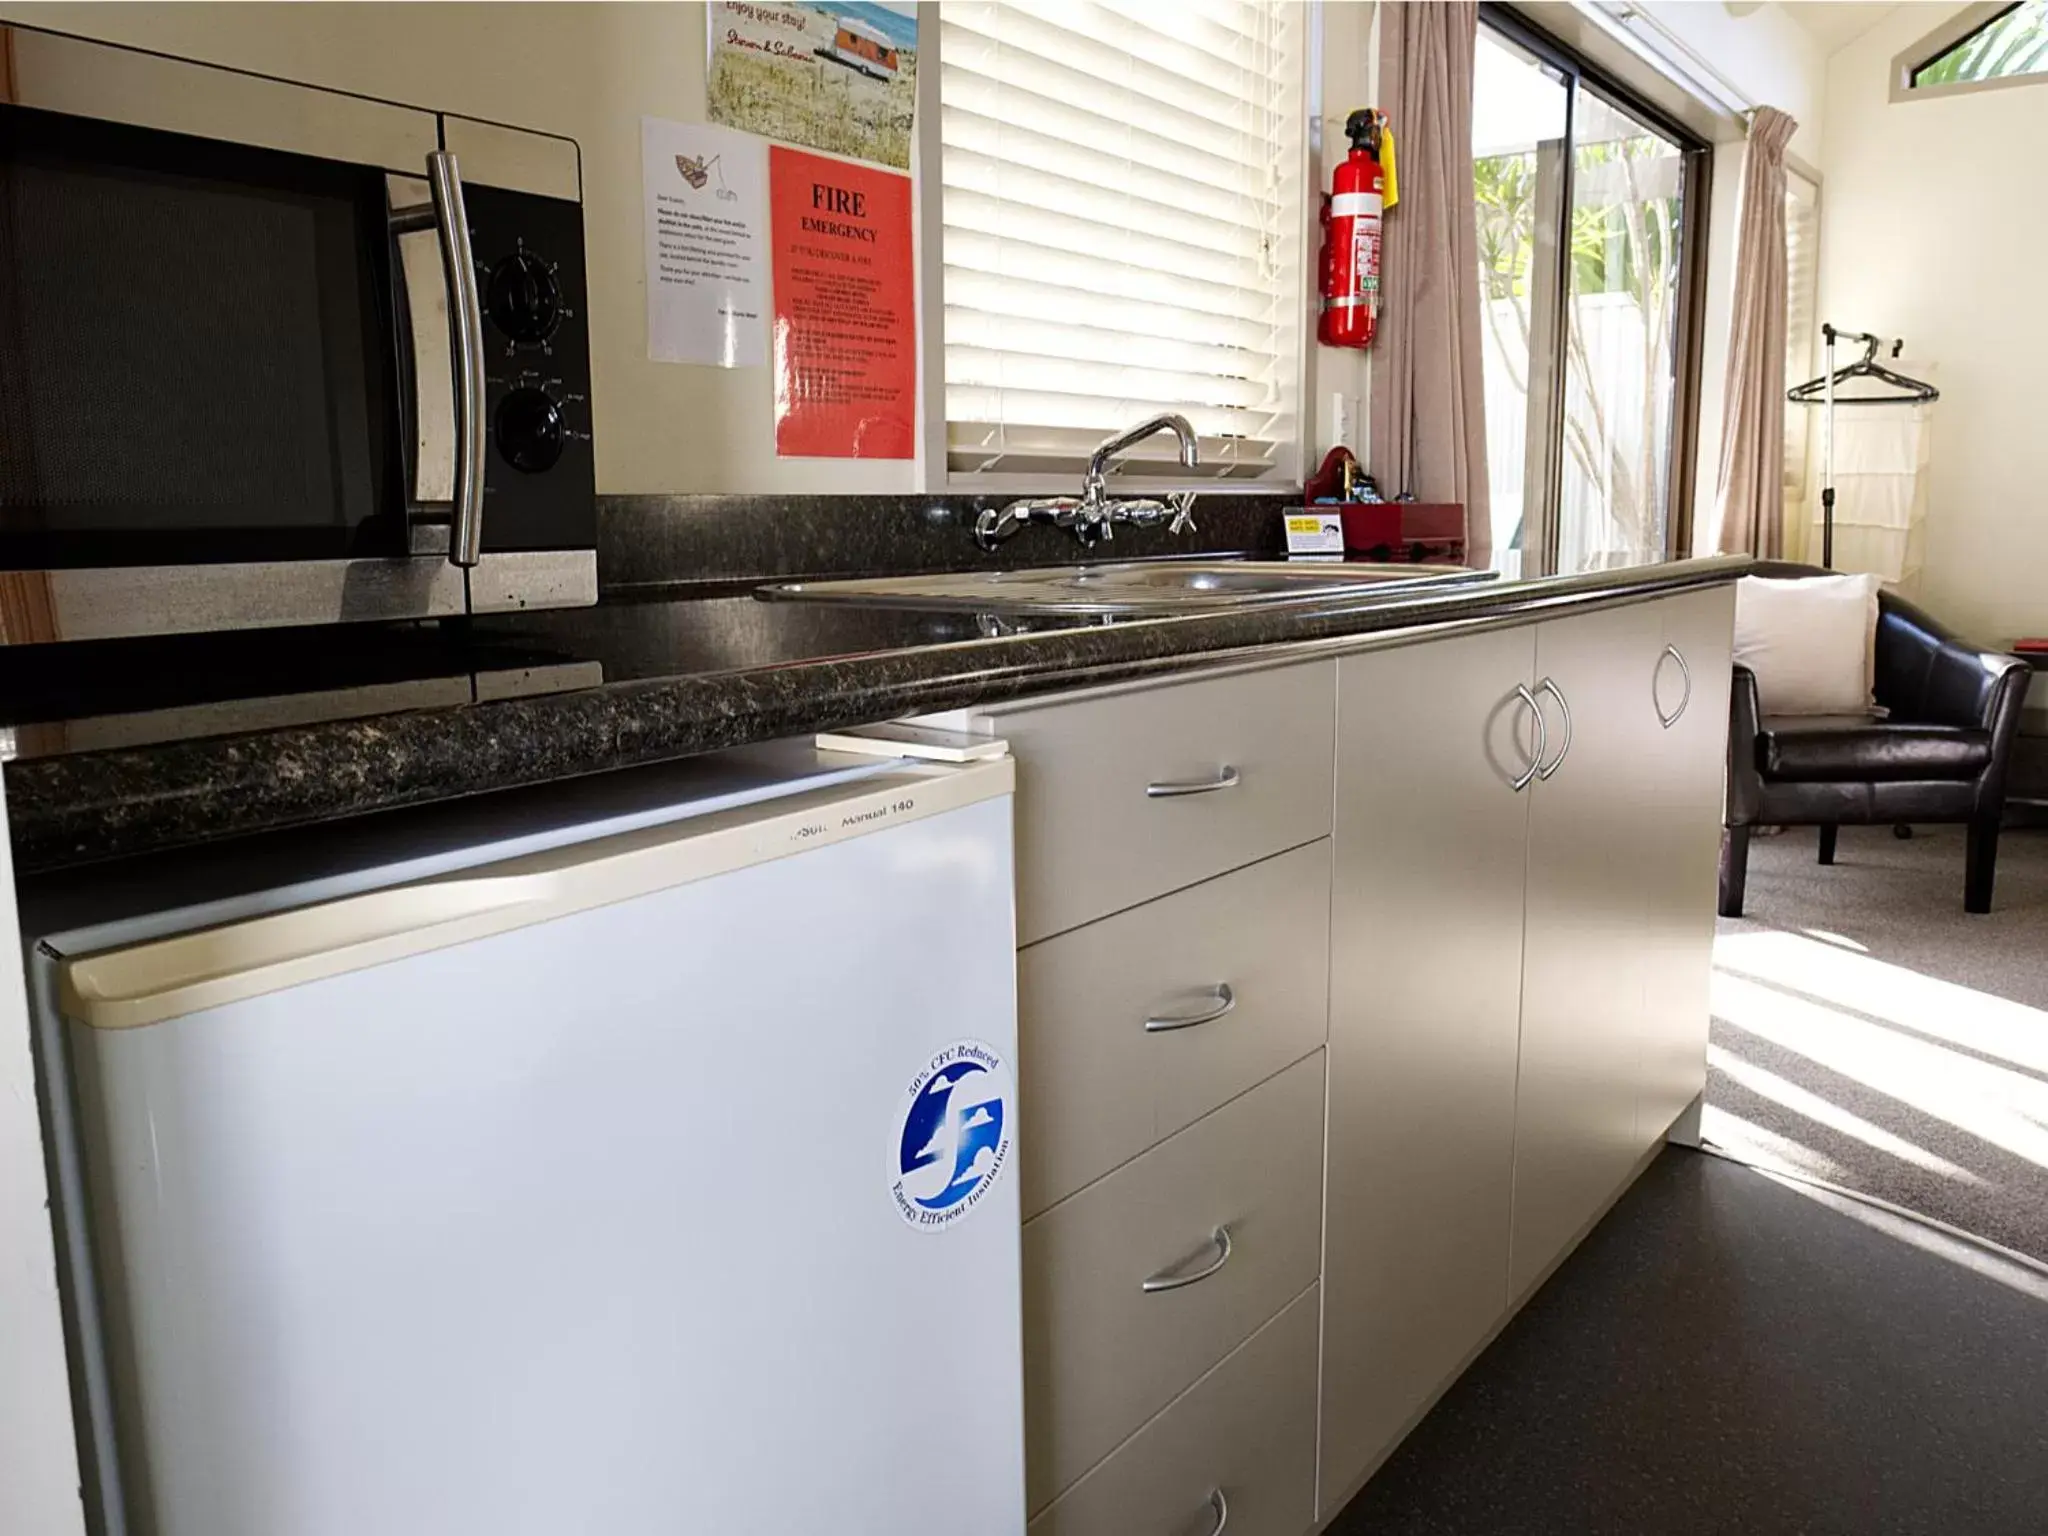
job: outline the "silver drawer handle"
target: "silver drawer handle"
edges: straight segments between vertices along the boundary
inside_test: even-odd
[[[1177,1264],[1142,1281],[1142,1290],[1147,1293],[1165,1292],[1189,1286],[1211,1277],[1222,1269],[1232,1255],[1232,1240],[1227,1226],[1219,1225],[1212,1234],[1211,1243],[1216,1251],[1215,1259],[1200,1268],[1180,1273],[1182,1265]]]
[[[1689,703],[1692,687],[1692,681],[1689,668],[1681,652],[1673,645],[1667,644],[1659,658],[1658,667],[1653,672],[1653,706],[1656,710],[1662,727],[1668,730],[1682,717]],[[1670,715],[1665,715],[1656,696],[1656,679],[1661,670],[1662,659],[1667,656],[1678,663],[1685,688],[1680,703]]]
[[[1229,1014],[1235,1007],[1234,991],[1228,983],[1219,983],[1213,989],[1214,1002],[1196,1013],[1174,1015],[1154,1015],[1146,1019],[1144,1029],[1148,1032],[1163,1032],[1188,1028],[1208,1023]]]
[[[1548,751],[1547,722],[1539,703],[1527,685],[1518,683],[1513,691],[1535,718],[1537,740],[1531,762],[1525,771],[1509,781],[1511,790],[1518,793],[1524,790],[1535,780]]]
[[[1240,774],[1236,768],[1224,765],[1215,778],[1209,780],[1153,782],[1147,785],[1145,793],[1150,798],[1168,798],[1209,793],[1234,787],[1240,783]]]
[[[1546,766],[1538,768],[1538,778],[1547,781],[1562,764],[1572,745],[1573,724],[1568,702],[1562,692],[1551,678],[1545,677],[1539,685],[1539,691],[1547,691],[1557,702],[1562,715],[1564,730],[1564,738],[1555,759]]]
[[[1216,1517],[1215,1523],[1208,1536],[1222,1536],[1226,1529],[1229,1516],[1229,1508],[1225,1494],[1221,1486],[1211,1490],[1208,1502]]]

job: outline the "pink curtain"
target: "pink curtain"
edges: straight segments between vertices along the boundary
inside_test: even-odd
[[[1763,107],[1757,110],[1747,139],[1739,215],[1731,339],[1724,397],[1722,442],[1717,488],[1718,549],[1778,559],[1783,551],[1783,465],[1788,292],[1785,152],[1798,123],[1779,108]]]
[[[1380,8],[1380,107],[1388,113],[1397,148],[1398,205],[1386,218],[1383,240],[1383,305],[1371,360],[1370,464],[1384,495],[1411,488],[1421,501],[1464,504],[1468,564],[1486,565],[1491,555],[1471,127],[1477,4],[1470,0],[1441,3],[1386,3]]]

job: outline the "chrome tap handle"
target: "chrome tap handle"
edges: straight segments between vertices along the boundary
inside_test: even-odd
[[[994,550],[1028,523],[1039,522],[1058,527],[1077,528],[1087,514],[1084,502],[1071,497],[1022,498],[999,509],[986,507],[977,517],[975,531],[977,542],[986,552]],[[1089,542],[1085,533],[1082,541]]]

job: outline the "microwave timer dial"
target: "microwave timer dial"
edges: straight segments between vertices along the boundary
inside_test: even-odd
[[[498,452],[511,466],[525,473],[541,473],[553,467],[561,457],[569,434],[561,403],[539,385],[525,384],[508,390],[498,403],[492,424]]]
[[[545,342],[559,325],[565,313],[563,295],[554,265],[522,245],[496,263],[488,274],[485,302],[492,321],[516,342],[534,344]]]

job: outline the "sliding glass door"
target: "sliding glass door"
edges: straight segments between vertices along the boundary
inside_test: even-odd
[[[1489,474],[1496,548],[1511,574],[1574,573],[1660,560],[1677,549],[1689,496],[1696,234],[1691,221],[1703,208],[1704,148],[1592,80],[1553,44],[1491,14],[1480,32],[1475,72],[1473,150],[1486,392]]]

